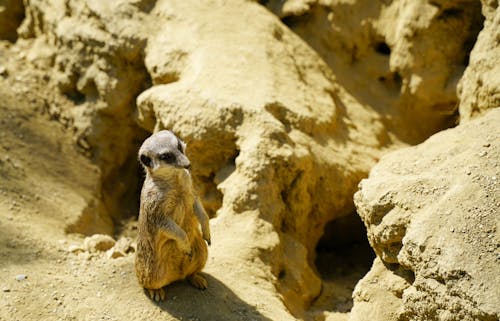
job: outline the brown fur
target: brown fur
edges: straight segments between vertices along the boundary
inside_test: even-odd
[[[138,229],[137,251],[135,263],[136,274],[141,285],[148,290],[156,290],[161,288],[177,280],[188,278],[195,287],[206,288],[206,281],[197,273],[201,271],[207,261],[207,247],[199,227],[200,223],[195,212],[195,201],[199,202],[195,197],[191,178],[189,172],[182,168],[168,167],[157,170],[154,175],[148,170],[141,194],[141,202]],[[164,293],[162,289],[160,295],[150,291],[151,296],[157,300],[164,298]]]

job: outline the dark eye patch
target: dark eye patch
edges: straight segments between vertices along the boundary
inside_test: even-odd
[[[177,147],[180,152],[183,153],[183,148],[182,144],[180,140],[178,140],[178,146]]]
[[[152,162],[151,158],[145,155],[141,155],[140,158],[141,163],[145,166],[147,167],[151,167],[152,163]]]
[[[168,163],[174,163],[176,159],[175,155],[173,153],[169,152],[161,154],[160,153],[159,159]]]

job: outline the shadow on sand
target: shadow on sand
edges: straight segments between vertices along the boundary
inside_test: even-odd
[[[166,292],[166,300],[159,303],[155,303],[158,307],[175,317],[181,320],[204,321],[222,321],[226,320],[257,321],[270,321],[272,320],[262,315],[255,307],[250,305],[242,300],[231,290],[219,280],[210,275],[203,273],[209,284],[208,288],[202,292],[189,285],[187,281],[180,281],[169,285],[165,288]]]

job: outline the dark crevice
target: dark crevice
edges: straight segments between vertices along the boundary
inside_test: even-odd
[[[352,293],[356,284],[370,269],[375,255],[369,244],[364,224],[355,212],[347,216],[336,219],[330,222],[325,226],[324,233],[317,245],[316,250],[316,268],[323,282],[323,290],[321,295],[314,304],[313,309],[346,313],[350,311],[353,304],[352,297]]]
[[[25,11],[23,1],[8,1],[0,6],[0,39],[7,40],[11,42],[15,42],[18,38],[17,29],[21,24],[25,17]]]
[[[450,8],[443,10],[439,16],[436,18],[440,20],[445,20],[451,18],[458,18],[463,14],[463,10],[459,8]]]
[[[481,15],[471,25],[469,35],[465,40],[462,46],[463,46],[463,52],[465,53],[462,64],[466,67],[469,65],[470,61],[470,54],[477,40],[479,33],[483,28],[484,24],[484,17]]]
[[[375,48],[374,46],[376,52],[383,55],[389,55],[391,54],[391,50],[387,43],[383,42],[379,42],[375,44]]]
[[[64,95],[76,105],[80,105],[84,103],[86,100],[86,98],[84,94],[78,91],[75,90],[73,91],[62,92]]]

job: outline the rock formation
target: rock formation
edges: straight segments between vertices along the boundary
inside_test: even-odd
[[[498,76],[500,73],[500,11],[497,1],[482,1],[483,5],[483,13],[485,17],[484,27],[479,35],[472,51],[470,54],[469,64],[459,84],[460,110],[461,121],[466,121],[474,117],[483,113],[488,109],[500,107],[500,77]]]
[[[58,182],[62,197],[79,201],[66,212],[64,202],[55,207],[53,217],[71,233],[111,233],[120,229],[121,219],[136,216],[142,175],[135,160],[138,146],[148,133],[168,127],[188,143],[187,153],[192,161],[194,181],[211,218],[214,239],[206,272],[221,279],[239,299],[271,319],[284,320],[296,317],[345,321],[350,306],[328,306],[327,286],[315,265],[317,242],[334,239],[338,230],[330,227],[344,221],[343,229],[357,235],[365,233],[356,223],[353,196],[359,183],[382,156],[391,151],[424,141],[432,134],[455,125],[460,117],[464,121],[498,105],[498,54],[498,11],[495,5],[477,1],[337,0],[242,1],[150,0],[24,0],[25,18],[3,20],[5,14],[12,15],[20,2],[0,3],[0,38],[18,42],[0,47],[0,76],[14,89],[27,78],[38,84],[19,91],[26,94],[25,106],[35,92],[44,97],[31,103],[44,111],[57,127],[66,129],[59,149],[68,150],[67,136],[74,138],[70,155],[59,160],[44,156],[51,170],[36,169],[51,181]],[[418,230],[419,222],[434,227],[461,213],[444,199],[461,191],[454,189],[456,171],[469,170],[458,165],[490,160],[498,145],[493,121],[499,117],[496,110],[477,121],[438,135],[415,149],[402,149],[382,160],[357,195],[358,211],[367,226],[369,239],[377,255],[372,269],[356,288],[352,321],[368,314],[379,320],[416,320],[421,310],[438,320],[494,317],[497,312],[484,295],[492,291],[485,283],[493,265],[478,274],[475,262],[452,269],[459,251],[470,252],[476,245],[455,240],[460,230],[448,231],[450,248],[440,243],[441,229]],[[459,157],[468,138],[472,144],[489,144],[486,157],[471,154],[471,161]],[[51,169],[77,158],[71,184],[64,182],[65,174]],[[487,199],[470,199],[486,206],[495,197],[492,190]],[[445,308],[444,299],[453,301],[453,310]],[[487,129],[489,133],[474,132],[474,126]],[[457,84],[467,66],[457,97]],[[436,207],[440,212],[431,211],[424,203]],[[433,153],[431,158],[422,151],[427,148]],[[27,177],[21,186],[33,184]],[[492,259],[487,249],[483,256]]]
[[[355,304],[350,320],[366,320],[366,315],[371,315],[371,320],[498,320],[500,313],[497,300],[500,294],[499,263],[500,235],[498,229],[498,211],[500,203],[499,177],[500,171],[500,109],[496,109],[475,120],[437,134],[418,146],[398,150],[384,157],[372,170],[368,179],[363,180],[354,198],[358,212],[367,226],[369,240],[378,257],[372,269],[358,285],[354,294]]]

